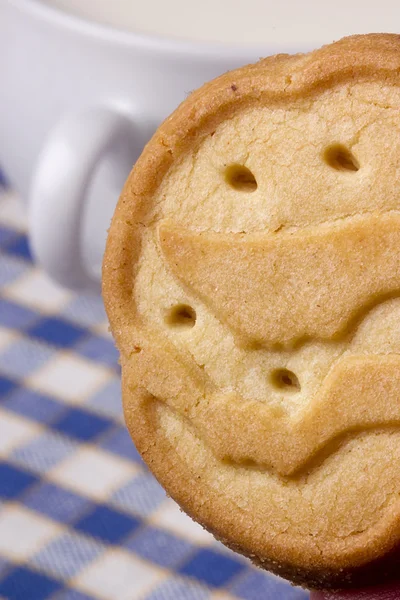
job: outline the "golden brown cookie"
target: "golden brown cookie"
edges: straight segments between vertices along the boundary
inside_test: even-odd
[[[110,230],[104,262],[103,293],[111,327],[121,355],[123,398],[126,422],[137,447],[159,481],[187,513],[232,548],[252,558],[258,564],[303,585],[323,588],[361,585],[400,576],[400,244],[400,36],[377,34],[350,37],[306,55],[272,57],[223,75],[194,92],[158,129],[131,173],[119,201]]]

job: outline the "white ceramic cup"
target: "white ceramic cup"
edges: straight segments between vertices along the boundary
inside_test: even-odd
[[[227,70],[276,52],[309,49],[295,44],[265,44],[262,48],[186,42],[127,32],[80,19],[44,4],[39,0],[0,0],[0,164],[11,184],[26,202],[30,218],[30,238],[35,256],[51,276],[63,285],[75,289],[99,289],[100,270],[107,229],[118,195],[133,164],[158,124],[182,101],[189,91]],[[321,40],[310,40],[310,49]]]

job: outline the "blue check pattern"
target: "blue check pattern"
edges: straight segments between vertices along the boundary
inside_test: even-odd
[[[118,357],[107,327],[100,297],[69,294],[53,285],[33,262],[26,236],[24,219],[16,198],[4,188],[0,192],[0,600],[230,600],[305,600],[309,594],[251,566],[249,562],[226,549],[179,511],[178,507],[169,499],[141,460],[124,426],[121,409]]]

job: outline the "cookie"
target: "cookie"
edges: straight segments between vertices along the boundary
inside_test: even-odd
[[[103,267],[103,293],[111,328],[121,355],[124,414],[133,440],[153,473],[182,509],[231,548],[251,558],[257,564],[302,585],[318,589],[374,584],[400,575],[400,190],[400,36],[376,34],[347,38],[305,55],[278,55],[221,76],[190,95],[158,129],[135,166],[120,197],[110,229]]]

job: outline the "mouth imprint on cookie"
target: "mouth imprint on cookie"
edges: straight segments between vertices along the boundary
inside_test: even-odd
[[[373,213],[345,219],[334,224],[314,226],[291,232],[238,234],[225,234],[209,232],[194,232],[165,221],[159,225],[159,243],[168,267],[186,290],[206,304],[218,319],[226,323],[235,336],[237,343],[242,346],[263,345],[271,348],[282,345],[290,347],[308,340],[336,340],[351,332],[373,307],[392,297],[400,296],[400,213],[393,211],[383,214]]]

